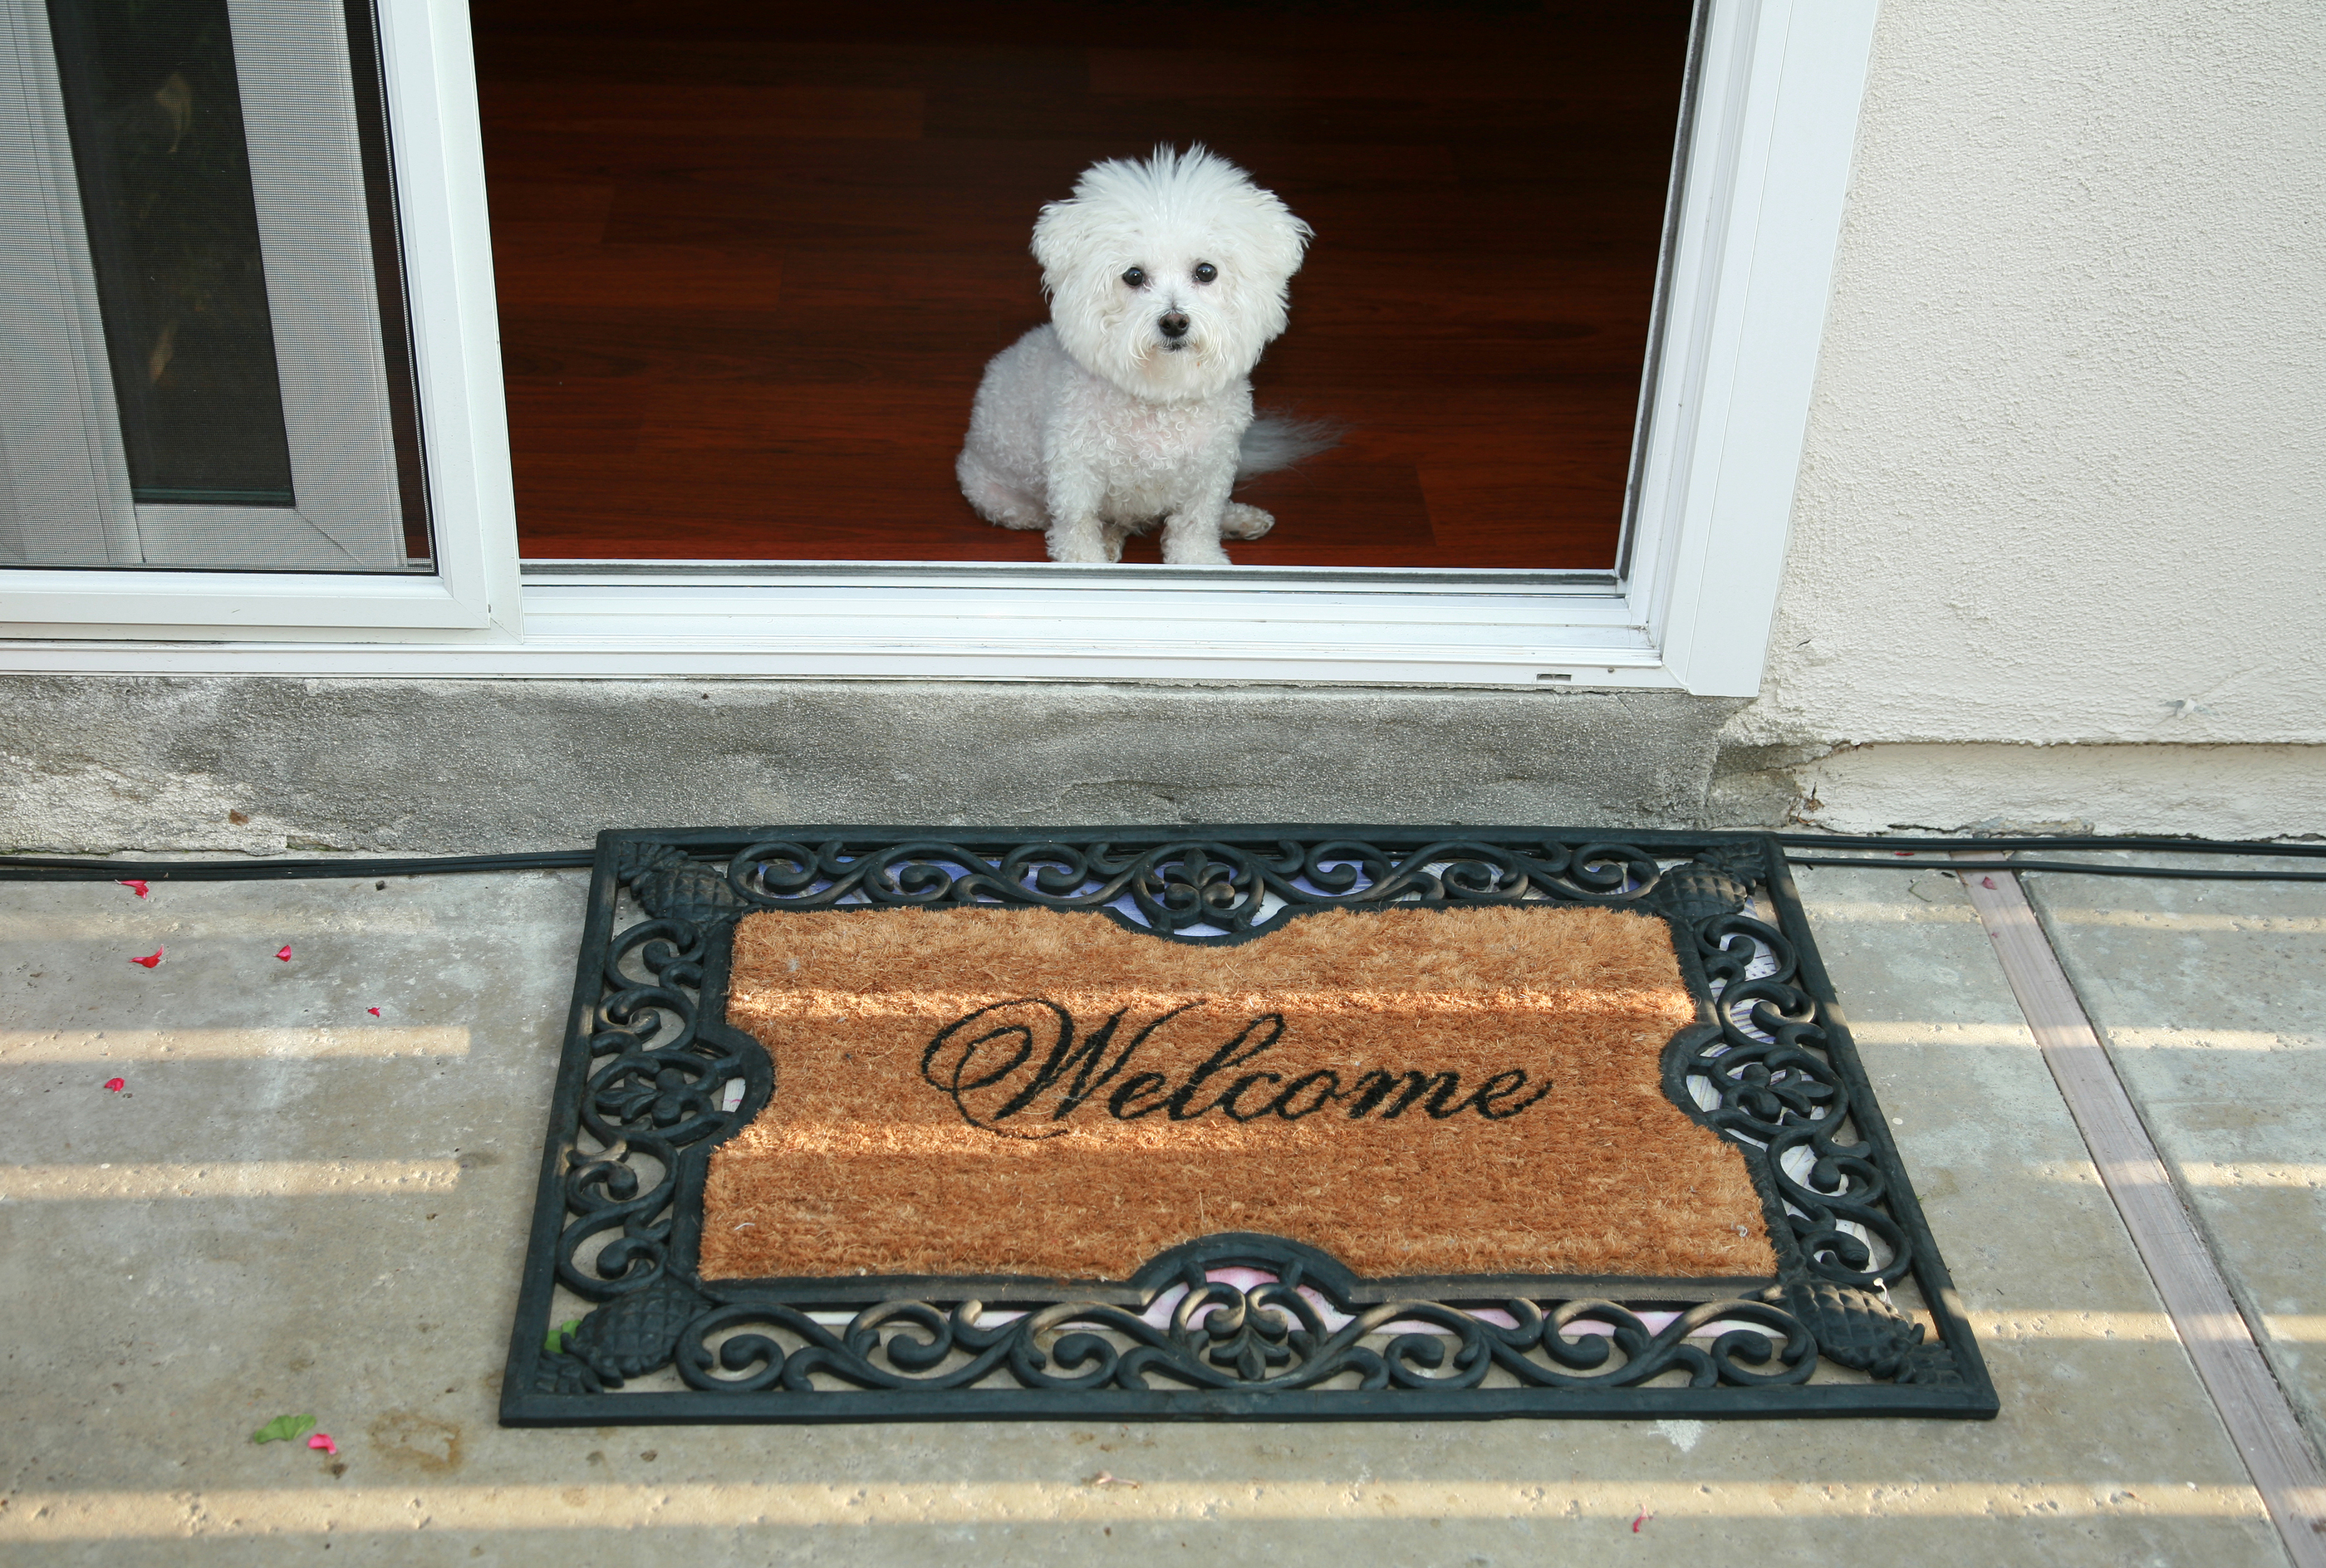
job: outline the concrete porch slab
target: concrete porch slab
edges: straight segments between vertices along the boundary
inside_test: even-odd
[[[2025,877],[2032,901],[2147,1126],[2191,1206],[2272,1365],[2316,1445],[2326,1423],[2326,1097],[2320,1080],[2326,1060],[2326,885],[2176,882],[2036,875]],[[2240,866],[2318,871],[2319,860],[2239,861]]]
[[[1813,1560],[2278,1564],[2282,1552],[2096,1175],[1958,887],[1938,873],[1828,870],[1800,876],[1825,953],[2001,1390],[1998,1421],[1100,1426],[1035,1424],[507,1432],[494,1424],[496,1396],[586,878],[582,873],[288,884],[157,885],[146,902],[115,886],[0,887],[0,1312],[9,1324],[0,1415],[0,1563],[1086,1563],[1206,1555],[1304,1565]],[[247,1442],[253,1427],[284,1411],[312,1411],[341,1446],[342,1473],[321,1452]]]

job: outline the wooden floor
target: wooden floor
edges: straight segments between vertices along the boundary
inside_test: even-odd
[[[522,550],[528,558],[1039,560],[1041,537],[983,524],[960,496],[951,472],[982,364],[1046,313],[1027,239],[1036,211],[1093,160],[1200,139],[1247,168],[1317,230],[1293,292],[1292,325],[1254,374],[1260,406],[1344,422],[1340,448],[1239,493],[1279,514],[1272,535],[1230,548],[1245,564],[1588,568],[1614,562],[1680,83],[1689,5],[1368,5],[1254,0],[1240,5],[749,5],[730,0],[475,0],[474,12]],[[1125,558],[1155,560],[1151,538]]]

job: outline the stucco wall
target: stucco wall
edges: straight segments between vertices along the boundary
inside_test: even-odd
[[[1786,790],[1818,802],[1811,819],[1857,828],[2032,815],[2127,829],[2325,830],[2326,673],[2326,7],[2262,1],[1986,6],[1884,0],[1764,693],[1730,721],[1732,813],[1766,816]],[[2039,758],[2029,747],[2108,746],[2084,759]],[[2113,786],[2103,800],[2075,782],[2104,775]]]

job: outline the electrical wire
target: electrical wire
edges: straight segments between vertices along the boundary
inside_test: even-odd
[[[0,881],[239,881],[280,879],[351,878],[563,868],[586,868],[594,864],[594,851],[585,849],[487,855],[410,858],[349,858],[328,859],[247,859],[147,861],[0,856]]]
[[[2159,879],[2326,883],[2326,872],[2117,865],[2053,860],[1932,860],[1911,858],[1935,851],[2129,850],[2200,855],[2326,858],[2326,842],[2275,843],[2141,836],[1887,837],[1872,835],[1773,834],[1786,849],[1885,850],[1888,855],[1786,854],[1788,865],[2047,873]],[[379,877],[591,868],[595,851],[582,849],[438,857],[135,861],[96,858],[0,855],[0,881],[228,881]]]
[[[1851,867],[1894,869],[1940,870],[1955,873],[2033,872],[2159,879],[2271,882],[2326,882],[2326,871],[2284,871],[2179,867],[2131,866],[2061,861],[2009,860],[1967,861],[1920,859],[1898,858],[1799,856],[1786,855],[1787,865],[1814,867]]]
[[[2326,858],[2326,841],[2273,842],[2245,840],[2220,840],[2148,835],[2109,837],[2091,835],[2043,835],[1971,837],[1817,834],[1774,834],[1789,849],[1876,849],[1900,853],[1935,850],[2106,850],[2175,852],[2190,854]]]
[[[1879,867],[1986,872],[2010,871],[2176,880],[2280,882],[2326,882],[2326,872],[2234,869],[2195,867],[2134,866],[2036,859],[1933,861],[1912,857],[1939,851],[2131,851],[2211,856],[2262,856],[2300,858],[2326,857],[2326,842],[2275,843],[2247,840],[2218,840],[2161,836],[2034,835],[1977,837],[1778,834],[1789,865],[1816,867]],[[1800,849],[1883,850],[1887,856],[1847,856],[1793,853]]]

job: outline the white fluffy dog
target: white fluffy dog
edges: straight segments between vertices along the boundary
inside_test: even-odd
[[[1289,280],[1299,266],[1311,229],[1235,166],[1196,144],[1184,153],[1162,146],[1147,162],[1102,161],[1082,174],[1070,199],[1044,206],[1031,241],[1052,305],[1052,322],[1033,329],[987,366],[956,471],[965,496],[982,517],[1007,528],[1047,531],[1049,558],[1065,563],[1119,561],[1127,535],[1162,524],[1162,560],[1177,564],[1225,564],[1222,538],[1258,538],[1274,524],[1270,513],[1229,500],[1236,479],[1285,467],[1331,442],[1308,426],[1254,418],[1249,375],[1265,347],[1287,328]]]

